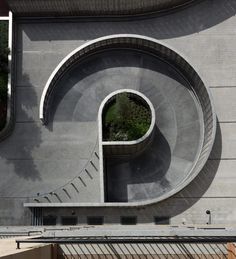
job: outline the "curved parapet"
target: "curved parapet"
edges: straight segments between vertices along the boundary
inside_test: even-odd
[[[193,0],[150,0],[146,1],[134,0],[111,0],[103,1],[99,0],[81,1],[74,0],[66,1],[61,0],[53,1],[48,0],[45,5],[45,1],[37,0],[36,1],[24,0],[19,1],[17,0],[7,0],[9,6],[15,15],[20,16],[63,16],[61,15],[68,16],[122,16],[143,15],[149,13],[159,12],[164,11],[188,4],[189,3],[193,2]]]
[[[100,146],[104,148],[104,152],[110,155],[114,155],[127,156],[137,153],[144,149],[150,140],[151,139],[155,124],[155,110],[152,103],[150,101],[145,95],[137,91],[130,89],[122,89],[114,92],[108,95],[103,101],[100,106],[98,114],[98,118],[99,136]],[[104,107],[111,101],[115,98],[116,95],[122,93],[127,93],[130,95],[134,98],[141,100],[146,103],[149,108],[151,112],[151,123],[149,128],[147,132],[140,138],[136,140],[128,141],[109,141],[103,140],[102,124],[103,124],[102,120]],[[100,159],[102,156],[102,154],[100,154]],[[101,161],[103,160],[102,158]]]
[[[113,146],[121,144],[124,148],[127,143],[105,143],[102,139],[102,132],[101,117],[103,108],[107,101],[118,92],[113,92],[104,99],[100,106],[98,120],[99,125],[100,153],[99,159],[102,160],[100,168],[100,180],[101,196],[100,203],[95,203],[78,204],[78,206],[136,206],[149,204],[157,202],[167,198],[179,191],[192,181],[202,169],[209,156],[215,138],[216,118],[213,106],[211,95],[208,89],[204,84],[192,66],[177,52],[166,45],[152,38],[138,35],[124,35],[122,34],[103,37],[89,42],[81,46],[72,52],[66,57],[62,61],[53,72],[46,85],[41,98],[40,107],[40,119],[46,124],[48,121],[50,106],[54,91],[57,91],[56,85],[67,71],[76,64],[84,60],[88,57],[111,50],[119,49],[118,50],[126,49],[138,51],[159,59],[175,69],[187,83],[185,87],[189,90],[190,94],[193,98],[192,101],[196,103],[196,108],[198,112],[201,127],[199,137],[196,141],[199,148],[194,155],[194,160],[188,168],[186,176],[178,184],[174,185],[169,189],[158,196],[145,199],[139,201],[115,202],[105,199],[104,181],[103,154],[103,146]],[[145,135],[146,141],[153,130],[154,126],[152,124],[149,131]],[[146,145],[145,140],[141,140],[137,143],[131,143],[138,146],[142,143],[142,148]],[[136,91],[124,88],[118,91],[128,91],[140,95],[140,93]],[[153,106],[156,111],[156,106],[147,100],[142,96],[149,104],[149,108]],[[185,134],[183,131],[180,139],[183,143]],[[189,148],[183,145],[178,152],[181,152],[181,148]],[[153,114],[153,122],[155,117]]]

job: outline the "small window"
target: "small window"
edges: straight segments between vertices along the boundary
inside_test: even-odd
[[[62,225],[77,225],[77,217],[73,216],[63,216],[61,219]]]
[[[157,225],[168,225],[170,222],[170,218],[165,216],[155,216],[154,219],[154,223]]]
[[[87,224],[90,225],[103,225],[104,223],[104,217],[100,216],[90,216],[92,217],[87,217]]]
[[[47,226],[51,226],[56,225],[56,220],[57,220],[56,216],[44,216],[43,219],[43,225]]]
[[[121,216],[121,224],[124,225],[136,225],[137,223],[137,217],[135,216]]]

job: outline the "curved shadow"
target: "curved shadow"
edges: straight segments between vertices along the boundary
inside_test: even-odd
[[[159,39],[165,39],[177,37],[181,37],[187,35],[200,32],[208,29],[228,19],[236,14],[236,2],[233,0],[220,0],[218,1],[205,0],[201,1],[197,1],[193,4],[177,12],[164,16],[148,21],[144,21],[144,25],[149,26],[152,20],[153,28],[149,36],[155,37]]]
[[[209,0],[202,0],[200,1],[196,1],[192,4],[176,11],[162,16],[148,15],[142,18],[134,17],[128,21],[123,19],[120,19],[114,23],[114,18],[107,19],[91,18],[70,19],[71,22],[78,22],[75,26],[76,30],[72,28],[70,23],[50,23],[51,19],[44,19],[44,23],[47,22],[51,24],[32,24],[29,26],[24,26],[24,33],[33,41],[40,41],[75,40],[88,40],[100,37],[105,35],[125,33],[139,34],[161,39],[173,38],[200,32],[212,27],[228,19],[236,14],[236,4],[235,0],[219,0],[215,1]],[[87,22],[85,26],[84,22]],[[84,28],[86,25],[86,31]]]
[[[171,151],[168,142],[157,127],[155,126],[152,140],[145,150],[134,157],[129,159],[121,157],[105,157],[106,190],[105,190],[107,202],[123,202],[138,201],[147,199],[156,198],[160,191],[170,186],[169,182],[165,177],[171,162]]]
[[[222,149],[222,137],[221,132],[220,125],[217,120],[216,136],[214,144],[211,152],[210,157],[203,168],[193,181],[178,193],[174,196],[170,198],[159,203],[158,204],[155,209],[155,213],[158,215],[170,217],[170,218],[182,213],[194,205],[206,192],[214,179],[218,169],[220,161]],[[155,205],[151,208],[154,209]]]
[[[133,216],[137,216],[138,222],[139,224],[153,223],[154,217],[165,218],[165,225],[172,218],[184,212],[190,208],[201,199],[204,194],[208,189],[214,179],[218,169],[220,161],[222,149],[222,140],[221,131],[219,123],[217,123],[217,129],[216,136],[213,148],[210,157],[204,167],[195,179],[186,187],[174,196],[163,201],[152,205],[135,208],[133,207],[120,207],[88,208],[72,208],[81,220],[80,223],[83,224],[87,224],[86,217],[89,215],[100,215],[105,217],[105,222],[108,224],[120,224],[120,216],[124,216],[128,215]],[[51,213],[56,216],[59,213],[63,213],[62,209],[46,208],[44,213]],[[114,188],[118,189],[118,186],[114,186]],[[64,213],[67,213],[65,208]]]
[[[119,81],[115,81],[118,79],[113,79],[113,84],[110,86],[111,90],[104,88],[102,92],[96,92],[96,100],[93,96],[93,103],[85,104],[91,108],[86,112],[88,113],[82,112],[75,116],[74,110],[75,110],[79,100],[83,95],[85,90],[88,90],[94,82],[101,79],[99,73],[94,80],[93,74],[113,68],[122,69],[126,69],[127,67],[134,68],[142,68],[157,72],[176,81],[189,89],[189,85],[180,72],[172,66],[157,57],[139,50],[129,49],[115,49],[109,50],[109,49],[84,59],[71,66],[71,67],[63,76],[54,88],[49,101],[49,108],[47,108],[48,115],[47,118],[48,123],[46,126],[51,130],[53,130],[53,121],[65,121],[72,120],[72,115],[74,120],[79,121],[92,121],[97,119],[97,112],[100,104],[105,97],[112,91],[119,89]],[[83,83],[78,87],[76,85],[84,79],[88,81],[86,87]],[[64,107],[58,112],[57,110],[60,105]],[[63,104],[65,96],[67,99]],[[95,94],[92,90],[90,94]],[[140,77],[143,75],[140,71]],[[140,78],[139,84],[142,83]],[[113,75],[111,71],[111,78]]]

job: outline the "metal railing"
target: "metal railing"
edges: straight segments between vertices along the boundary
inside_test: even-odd
[[[211,244],[216,243],[221,244],[225,244],[231,242],[236,242],[236,236],[135,236],[137,237],[131,236],[99,236],[101,237],[95,236],[85,236],[77,237],[79,236],[59,237],[45,237],[41,237],[22,239],[16,239],[17,249],[20,249],[20,244],[27,243],[37,243],[50,244],[48,243],[55,244],[183,244],[181,243],[188,244],[202,244],[200,243]]]

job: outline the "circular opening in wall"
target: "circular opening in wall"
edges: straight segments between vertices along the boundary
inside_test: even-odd
[[[150,127],[152,117],[150,108],[146,101],[140,96],[133,93],[123,92],[115,95],[107,102],[104,108],[103,115],[103,141],[128,141],[137,140],[145,135]]]

